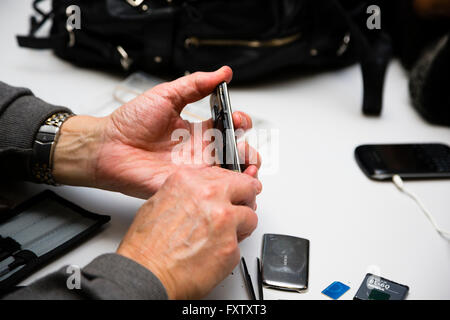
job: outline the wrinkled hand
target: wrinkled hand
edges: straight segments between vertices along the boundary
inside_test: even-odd
[[[57,182],[64,184],[87,186],[120,192],[145,199],[154,194],[171,174],[184,167],[207,167],[212,165],[205,162],[197,163],[191,162],[175,163],[172,158],[173,148],[179,144],[193,144],[192,139],[172,141],[172,133],[177,129],[185,129],[193,136],[194,124],[182,119],[180,113],[186,105],[201,99],[210,94],[219,83],[231,81],[232,73],[231,68],[223,67],[217,71],[209,73],[199,72],[157,86],[124,105],[107,117],[101,118],[78,116],[71,118],[62,126],[60,139],[56,145],[54,161],[54,175]],[[245,143],[239,146],[241,156],[245,154],[246,164],[252,163],[256,165],[247,166],[246,173],[255,177],[260,164],[259,155]],[[233,119],[235,129],[249,130],[252,125],[251,117],[241,112],[234,112]],[[212,119],[202,122],[203,131],[212,127]],[[203,141],[198,148],[204,149],[212,141]]]
[[[152,271],[160,280],[166,289],[170,299],[194,299],[203,297],[221,281],[230,274],[239,261],[240,254],[238,242],[249,236],[257,226],[257,217],[254,211],[256,195],[261,192],[262,185],[257,179],[245,174],[237,173],[216,167],[199,169],[182,169],[171,175],[156,194],[142,206],[117,252],[137,262]]]

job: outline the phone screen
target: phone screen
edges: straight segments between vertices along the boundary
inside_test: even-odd
[[[380,158],[378,162],[380,166],[379,169],[386,169],[392,172],[429,172],[434,170],[434,169],[427,159],[427,155],[413,146],[399,145],[401,146],[375,146],[374,149],[375,154],[374,157],[378,156]]]

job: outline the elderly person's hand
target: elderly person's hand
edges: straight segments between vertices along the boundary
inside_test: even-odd
[[[152,271],[160,280],[164,286],[170,299],[193,299],[203,297],[228,275],[238,263],[240,256],[238,242],[249,236],[257,226],[257,217],[254,211],[256,195],[260,193],[262,186],[259,180],[246,174],[238,173],[220,168],[214,167],[198,169],[181,169],[169,177],[157,193],[142,206],[117,252],[137,262]]]
[[[147,199],[154,194],[171,174],[185,167],[210,167],[211,163],[202,159],[200,163],[189,161],[182,163],[176,163],[173,158],[174,147],[182,145],[193,145],[192,152],[202,152],[211,141],[201,141],[199,146],[193,144],[192,139],[173,141],[172,134],[176,129],[184,129],[193,136],[194,125],[182,119],[179,114],[187,104],[197,101],[212,93],[218,83],[231,81],[233,71],[228,67],[223,67],[215,72],[207,73],[199,72],[183,77],[172,82],[159,85],[119,108],[109,116],[102,118],[83,116],[76,116],[67,120],[61,128],[61,135],[55,149],[53,175],[58,183],[101,188]],[[240,147],[240,154],[246,154],[246,173],[256,177],[260,161],[256,152],[243,143]],[[235,128],[246,130],[251,128],[252,122],[249,116],[241,112],[234,112],[233,119]],[[207,120],[201,124],[202,130],[212,128],[212,120]]]

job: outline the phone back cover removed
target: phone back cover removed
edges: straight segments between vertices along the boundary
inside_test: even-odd
[[[265,286],[281,290],[296,291],[302,291],[308,289],[309,253],[309,240],[291,236],[272,234],[265,234],[263,238],[262,259],[262,281]]]

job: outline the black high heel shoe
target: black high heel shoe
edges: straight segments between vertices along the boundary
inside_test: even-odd
[[[360,60],[364,86],[363,111],[364,115],[376,116],[380,115],[383,107],[383,98],[384,86],[387,68],[392,55],[392,48],[390,38],[384,35],[376,44],[363,49],[363,53]]]
[[[361,69],[363,78],[364,93],[363,100],[363,112],[365,115],[376,116],[380,115],[382,110],[385,78],[388,65],[392,55],[392,48],[390,40],[388,36],[382,35],[375,45],[363,44],[363,52],[360,56]],[[361,39],[360,41],[364,42],[365,40]]]
[[[365,23],[360,25],[356,23],[338,1],[334,1],[336,7],[338,11],[346,20],[349,26],[352,37],[354,40],[360,63],[363,79],[363,103],[362,110],[365,115],[374,116],[379,116],[382,110],[384,85],[386,72],[389,63],[393,53],[390,37],[383,30],[370,30],[363,32],[363,28],[366,28],[365,19],[359,19]]]

